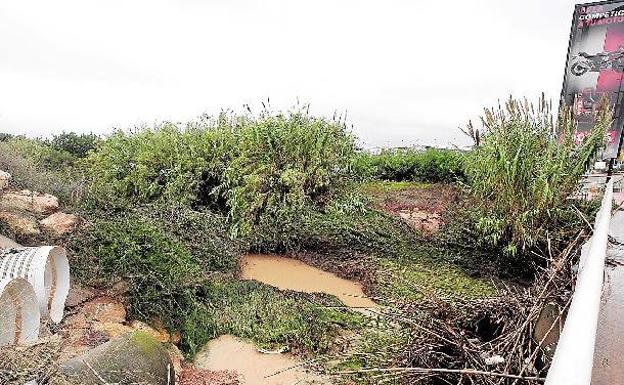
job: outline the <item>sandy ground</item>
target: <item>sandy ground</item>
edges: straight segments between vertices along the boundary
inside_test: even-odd
[[[329,384],[317,374],[308,371],[302,366],[302,362],[296,359],[290,354],[277,353],[273,354],[260,353],[254,345],[236,337],[225,335],[209,342],[194,360],[195,368],[213,371],[233,371],[238,373],[240,383],[246,385],[260,385]]]

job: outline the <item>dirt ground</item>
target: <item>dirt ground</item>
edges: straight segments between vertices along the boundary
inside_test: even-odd
[[[427,236],[436,234],[442,226],[442,213],[449,205],[459,200],[460,192],[457,187],[443,184],[426,184],[415,182],[374,182],[363,186],[364,193],[369,197],[376,208],[390,214],[401,218],[418,231]]]

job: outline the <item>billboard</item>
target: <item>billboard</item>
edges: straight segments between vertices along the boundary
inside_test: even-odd
[[[573,17],[562,95],[562,102],[573,109],[577,126],[576,138],[579,142],[594,125],[594,111],[602,97],[607,97],[614,113],[614,123],[607,132],[607,143],[602,159],[617,157],[624,119],[623,101],[624,51],[624,1],[605,1],[593,3],[576,5]]]

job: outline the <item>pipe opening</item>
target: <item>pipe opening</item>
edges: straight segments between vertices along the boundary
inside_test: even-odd
[[[69,265],[65,250],[61,247],[46,246],[42,247],[17,249],[0,251],[0,279],[7,279],[20,277],[28,280],[34,289],[38,300],[41,316],[50,318],[53,322],[58,323],[62,320],[65,303],[70,287],[70,278]]]
[[[40,312],[36,294],[31,284],[26,279],[16,278],[18,279],[0,281],[0,346],[27,343],[36,341],[39,335],[41,313]]]

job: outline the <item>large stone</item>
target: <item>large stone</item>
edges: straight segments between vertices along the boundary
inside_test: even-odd
[[[25,211],[37,214],[50,214],[58,210],[59,206],[59,202],[57,198],[49,194],[34,193],[29,190],[23,190],[19,192],[4,193],[0,199],[0,206],[9,211]]]
[[[133,332],[103,344],[77,357],[62,364],[63,371],[71,378],[84,385],[118,384],[131,384],[138,383],[148,385],[173,385],[175,381],[175,374],[173,364],[166,349],[155,339],[145,332]]]
[[[0,191],[1,191],[9,187],[11,179],[11,175],[7,172],[0,170]]]
[[[541,347],[547,354],[551,355],[554,353],[554,349],[558,341],[563,326],[563,322],[559,307],[553,303],[546,303],[543,307],[534,329],[534,339],[537,343],[541,343]]]
[[[85,303],[81,311],[86,316],[88,320],[104,323],[116,323],[120,324],[126,322],[126,311],[123,304],[110,297],[103,296]]]
[[[2,235],[0,235],[0,248],[17,248],[22,246],[20,245],[11,239]]]
[[[164,329],[156,329],[149,325],[143,322],[137,320],[133,320],[130,325],[134,330],[142,331],[149,334],[160,342],[166,343],[167,342],[171,342],[172,336]]]
[[[96,297],[96,291],[86,288],[82,288],[74,284],[70,289],[67,298],[64,305],[68,308],[72,308],[80,305],[85,303],[90,300]]]
[[[108,339],[112,339],[117,338],[131,332],[136,331],[131,327],[123,324],[110,322],[95,322],[92,327],[94,331],[102,333],[106,335]],[[150,336],[155,337],[151,333]]]
[[[28,216],[18,214],[4,211],[0,211],[0,221],[7,225],[12,232],[17,235],[23,237],[31,237],[39,235],[40,231],[37,223],[35,219]]]
[[[75,227],[79,219],[76,215],[63,213],[64,212],[57,212],[47,217],[39,222],[43,230],[52,235],[58,237],[62,236],[72,231]]]
[[[49,194],[41,194],[35,193],[33,196],[33,210],[35,213],[46,214],[53,213],[59,209],[59,203],[58,199],[54,196]]]

